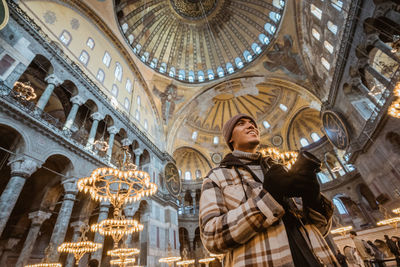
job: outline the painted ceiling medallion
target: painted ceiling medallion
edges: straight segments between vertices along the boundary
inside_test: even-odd
[[[155,71],[163,75],[182,82],[191,83],[203,83],[225,77],[241,70],[252,62],[272,44],[281,22],[286,2],[285,0],[261,0],[257,1],[225,0],[176,0],[164,1],[160,0],[150,1],[143,0],[133,1],[121,0],[115,10],[122,31],[127,41],[138,58]]]
[[[177,13],[183,17],[187,19],[201,19],[207,16],[214,10],[216,6],[218,1],[214,0],[170,0],[172,6]]]

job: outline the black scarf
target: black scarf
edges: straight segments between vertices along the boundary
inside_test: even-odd
[[[283,208],[285,209],[285,213],[282,219],[284,224],[288,239],[293,261],[296,267],[320,267],[322,265],[311,250],[308,244],[300,230],[303,226],[303,225],[299,218],[294,215],[293,210],[294,205],[290,205],[291,199],[285,199],[282,204]],[[236,171],[240,178],[244,192],[245,192],[246,200],[249,199],[243,185],[244,181],[242,176],[238,170],[238,167],[243,168],[249,172],[255,181],[262,183],[258,177],[254,173],[247,165],[243,163],[236,157],[230,153],[220,162],[220,167],[233,167]],[[261,157],[257,160],[247,164],[250,165],[256,164],[261,165],[264,176],[273,163],[266,158]],[[306,228],[302,229],[307,233]],[[264,180],[268,178],[265,176]]]

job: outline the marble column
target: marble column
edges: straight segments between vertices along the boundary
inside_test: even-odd
[[[84,100],[81,96],[77,95],[70,98],[71,104],[72,102],[72,107],[67,117],[66,121],[64,125],[63,130],[70,130],[73,125],[74,122],[79,108],[83,103],[84,105]]]
[[[192,202],[193,210],[193,214],[196,214],[196,191],[191,191]]]
[[[141,149],[136,149],[134,150],[135,156],[135,164],[137,167],[137,169],[140,169],[140,157],[143,152],[143,150]]]
[[[57,218],[49,244],[50,249],[49,258],[50,262],[57,262],[59,258],[59,254],[56,248],[64,241],[73,208],[75,199],[78,192],[75,179],[68,179],[63,181],[63,185],[65,192],[64,198]]]
[[[40,166],[38,162],[26,156],[17,157],[10,159],[8,164],[11,168],[11,177],[6,187],[2,193],[0,197],[0,235],[1,235],[6,225],[10,215],[17,201],[25,183],[27,178],[31,176]]]
[[[361,78],[359,77],[352,79],[352,84],[357,87],[359,91],[363,94],[376,106],[380,106],[380,105],[377,99],[372,95],[370,95],[370,91],[362,82]]]
[[[392,48],[385,43],[379,38],[378,34],[374,33],[369,35],[368,38],[367,42],[371,45],[382,51],[384,53],[389,57],[395,61],[396,61],[400,63],[400,59],[396,56],[396,54],[392,52]]]
[[[329,165],[326,160],[325,158],[324,162],[324,166],[325,165],[328,171],[328,172],[330,175],[333,181],[334,180],[336,179],[336,177],[333,173]]]
[[[141,215],[140,223],[144,225],[143,231],[140,232],[140,248],[139,248],[141,252],[139,255],[139,265],[144,266],[148,264],[147,261],[149,249],[149,242],[150,220],[150,216],[149,211],[146,211],[145,213]]]
[[[336,152],[334,150],[333,152],[334,156],[342,168],[345,173],[348,173],[348,171],[346,167],[343,163],[339,158]]]
[[[108,216],[110,205],[108,202],[101,202],[100,205],[99,209],[99,213],[97,223],[99,223],[104,220],[108,218]],[[101,266],[101,262],[103,250],[103,247],[92,253],[91,258],[92,259],[97,259],[99,262],[99,266]],[[94,237],[94,241],[93,242],[98,243],[102,243],[104,247],[104,240],[105,237],[97,232],[96,232]]]
[[[31,225],[27,236],[25,240],[24,244],[17,261],[16,266],[17,267],[21,267],[25,266],[30,257],[42,224],[45,220],[49,219],[52,213],[44,212],[40,210],[38,211],[29,213],[29,218],[31,221]]]
[[[185,194],[183,193],[180,194],[181,206],[182,214],[185,214]]]
[[[95,140],[96,135],[99,122],[99,121],[103,119],[104,117],[101,113],[97,112],[90,115],[93,120],[93,122],[91,128],[86,146],[86,148],[90,150],[93,148],[93,144]]]
[[[128,204],[127,204],[124,210],[125,218],[130,220],[133,219],[134,216],[139,207],[139,203],[141,202],[136,202]],[[126,247],[132,247],[132,234],[129,234],[125,239],[124,244],[125,242]]]
[[[45,79],[45,80],[47,83],[48,84],[38,101],[36,106],[40,110],[36,111],[40,114],[47,104],[56,86],[60,85],[64,81],[62,81],[54,74],[49,74]]]
[[[109,133],[109,139],[108,144],[109,146],[107,152],[107,158],[110,160],[112,156],[112,152],[113,148],[115,135],[119,132],[119,129],[114,126],[112,126],[107,129]]]
[[[360,68],[363,68],[368,72],[375,78],[380,82],[386,87],[388,87],[390,84],[390,80],[389,80],[382,74],[372,66],[370,65],[369,60],[368,58],[362,58],[361,60],[360,58],[359,64]]]
[[[9,266],[8,262],[7,264],[8,258],[13,250],[14,247],[19,243],[20,239],[16,238],[9,238],[7,241],[6,245],[5,243],[5,247],[3,250],[0,260],[0,266]]]
[[[70,224],[70,225],[73,229],[73,233],[71,242],[77,242],[79,239],[81,235],[82,229],[85,225],[85,223],[81,221],[77,221]],[[67,256],[67,258],[64,266],[67,267],[73,267],[75,264],[75,260],[74,255],[69,253]],[[78,263],[77,264],[78,266]]]

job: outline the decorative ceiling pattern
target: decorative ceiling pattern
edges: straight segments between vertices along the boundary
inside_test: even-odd
[[[320,113],[318,110],[310,108],[305,108],[297,113],[293,119],[289,127],[287,135],[288,144],[289,148],[293,150],[299,150],[302,146],[299,139],[305,138],[311,145],[314,141],[311,135],[313,133],[317,133],[319,137],[323,137],[324,133],[322,129],[322,123],[320,117]]]
[[[279,27],[286,2],[282,0],[259,0],[255,1],[239,0],[174,0],[164,1],[158,0],[150,1],[142,0],[136,1],[122,0],[116,2],[117,17],[123,34],[137,56],[145,64],[159,73],[187,83],[199,83],[206,82],[227,76],[241,69],[253,61],[264,51],[268,48]]]
[[[180,147],[173,153],[173,157],[176,161],[176,166],[181,172],[183,178],[185,174],[188,170],[191,174],[191,178],[193,179],[197,178],[204,177],[212,167],[206,158],[198,151],[192,148],[188,147]]]
[[[240,113],[248,114],[257,119],[261,118],[274,106],[278,103],[283,89],[266,86],[262,86],[262,84],[255,86],[249,86],[245,83],[245,79],[239,79],[227,82],[215,87],[216,95],[209,100],[199,98],[199,106],[188,116],[187,121],[188,125],[202,132],[206,132],[215,135],[219,135],[223,126],[227,120],[233,116]]]

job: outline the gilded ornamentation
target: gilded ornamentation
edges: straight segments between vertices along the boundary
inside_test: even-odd
[[[177,13],[185,18],[192,19],[199,19],[203,18],[211,13],[215,8],[217,4],[217,0],[202,0],[204,1],[198,0],[171,0],[171,3],[173,7]]]

